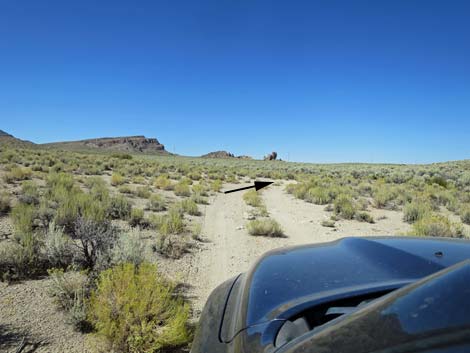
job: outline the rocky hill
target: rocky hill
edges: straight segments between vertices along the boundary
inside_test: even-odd
[[[0,130],[0,145],[5,145],[9,146],[22,147],[31,146],[35,145],[32,142],[19,139],[8,133],[2,130]]]
[[[201,156],[201,158],[229,158],[248,159],[252,159],[251,157],[247,156],[236,156],[233,154],[229,152],[225,151],[214,151],[216,152],[211,152],[207,154]]]
[[[123,137],[112,137],[98,138],[75,141],[60,142],[44,144],[43,146],[55,148],[59,148],[72,150],[95,149],[124,152],[156,153],[159,154],[168,154],[163,144],[162,144],[155,138],[148,138],[144,136],[127,136]]]

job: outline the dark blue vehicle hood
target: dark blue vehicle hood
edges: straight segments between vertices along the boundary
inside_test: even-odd
[[[254,265],[250,271],[238,277],[231,287],[226,303],[219,335],[221,342],[232,342],[242,331],[245,341],[256,337],[256,341],[266,342],[271,341],[282,323],[308,307],[328,301],[351,297],[373,292],[386,292],[397,289],[466,259],[470,258],[470,242],[463,240],[445,238],[377,237],[367,238],[345,238],[334,242],[280,249],[267,253]]]

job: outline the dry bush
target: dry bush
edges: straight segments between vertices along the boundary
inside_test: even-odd
[[[102,338],[107,343],[109,351],[120,352],[132,352],[136,353],[166,351],[187,345],[190,341],[191,335],[187,324],[189,317],[189,307],[175,293],[175,286],[159,274],[155,265],[144,263],[137,267],[132,264],[121,265],[105,271],[100,274],[97,283],[97,289],[92,292],[89,304],[89,319],[95,328],[98,336]]]
[[[247,228],[250,235],[259,235],[271,237],[283,237],[284,235],[283,231],[280,225],[275,220],[269,219],[264,219],[260,220],[253,220],[247,223]]]
[[[243,194],[243,198],[246,204],[247,204],[254,207],[261,207],[263,204],[262,200],[259,194],[256,190],[252,190],[248,191]]]

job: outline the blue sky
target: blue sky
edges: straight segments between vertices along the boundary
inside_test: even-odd
[[[419,163],[470,158],[470,1],[421,0],[367,1],[356,0],[276,1],[239,0],[181,1],[0,0],[0,128],[21,138],[42,142],[109,136],[143,134],[157,138],[171,151],[187,155],[198,155],[218,149],[260,157],[275,149],[283,159],[316,162],[396,162]]]

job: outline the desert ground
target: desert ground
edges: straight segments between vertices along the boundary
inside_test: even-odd
[[[182,352],[189,351],[192,325],[196,322],[210,292],[222,282],[250,268],[263,253],[276,248],[304,244],[332,241],[343,237],[381,235],[412,235],[468,237],[470,233],[469,209],[470,165],[468,161],[423,166],[373,165],[314,165],[269,161],[252,161],[98,154],[22,148],[4,146],[1,150],[0,179],[2,206],[0,221],[0,275],[0,352],[13,352],[21,346],[24,352],[84,352],[105,351],[111,347],[117,351],[126,351],[126,347],[114,346],[110,338],[100,335],[98,319],[90,316],[93,295],[99,296],[98,281],[104,273],[125,263],[147,263],[156,264],[159,274],[175,284],[175,290],[187,304],[188,335],[184,341],[166,343]],[[93,202],[111,210],[113,228],[119,233],[117,241],[137,240],[119,253],[119,261],[114,258],[118,245],[109,246],[111,260],[98,259],[91,265],[76,253],[65,263],[66,246],[51,246],[58,243],[73,247],[83,241],[77,228],[86,217],[98,222]],[[68,274],[88,278],[84,296],[78,304],[76,291],[84,288],[73,287],[70,307],[63,303],[71,298],[60,296]],[[271,180],[273,184],[257,193],[253,191],[224,194],[223,191],[252,184],[254,180]],[[73,205],[67,205],[62,195],[87,199],[76,211]],[[26,252],[26,235],[37,239],[36,255]],[[63,188],[61,183],[70,186],[74,193]],[[50,270],[60,267],[62,272],[55,274]],[[91,207],[93,213],[87,213],[86,207]]]

